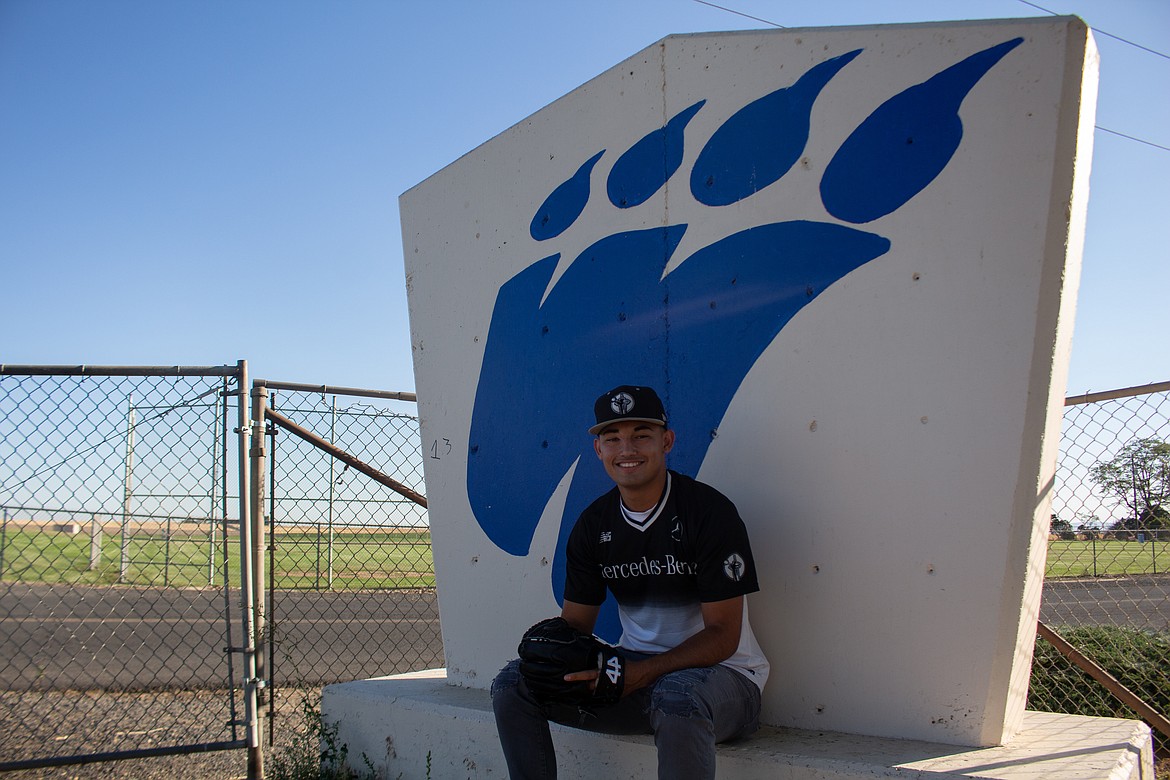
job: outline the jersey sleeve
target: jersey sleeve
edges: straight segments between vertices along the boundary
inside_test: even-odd
[[[704,503],[707,507],[699,524],[695,541],[695,554],[698,572],[698,585],[700,600],[704,602],[714,602],[759,591],[758,578],[747,530],[734,504],[712,488],[711,495]]]
[[[606,588],[588,530],[587,511],[579,517],[570,534],[566,549],[566,579],[564,591],[565,600],[588,605],[602,605],[606,596]]]

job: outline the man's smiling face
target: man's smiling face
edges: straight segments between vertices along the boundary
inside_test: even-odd
[[[665,484],[666,456],[674,445],[674,432],[658,424],[627,420],[612,423],[602,430],[594,440],[594,448],[608,475],[616,483],[627,506],[634,510],[648,509],[656,503]]]

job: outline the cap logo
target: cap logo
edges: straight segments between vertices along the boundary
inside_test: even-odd
[[[619,385],[596,397],[593,406],[595,425],[590,426],[589,433],[595,436],[608,426],[618,421],[633,420],[666,426],[667,418],[665,410],[657,394],[652,388],[632,385]]]
[[[616,413],[620,415],[627,415],[634,407],[634,400],[632,396],[625,392],[620,392],[612,397],[610,403],[611,409]]]

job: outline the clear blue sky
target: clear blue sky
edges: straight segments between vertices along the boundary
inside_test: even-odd
[[[217,365],[247,358],[254,378],[413,391],[397,196],[416,183],[626,57],[669,34],[768,27],[726,8],[787,27],[1041,16],[1045,11],[1018,0],[832,0],[799,4],[772,0],[719,0],[723,9],[691,0],[344,2],[169,0],[0,0],[0,261],[3,314],[0,320],[0,362],[47,364]],[[1120,137],[1117,132],[1170,148],[1170,3],[1165,0],[1048,0],[1037,4],[1057,13],[1078,14],[1096,29],[1102,68],[1091,201],[1069,393],[1082,393],[1170,379],[1167,296],[1170,285],[1170,151]]]

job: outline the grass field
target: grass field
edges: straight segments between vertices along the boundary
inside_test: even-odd
[[[429,529],[404,531],[396,529],[379,532],[334,532],[330,550],[328,534],[302,531],[277,534],[271,560],[265,556],[269,579],[275,571],[275,588],[329,588],[331,559],[333,589],[372,589],[434,587],[434,578]],[[84,532],[75,535],[29,528],[8,528],[0,552],[0,579],[8,581],[110,585],[119,583],[122,555],[120,534],[104,534],[98,566],[90,568],[91,537]],[[223,585],[225,544],[219,537],[213,547],[205,533],[197,537],[176,533],[168,540],[162,532],[130,538],[125,550],[128,563],[123,584],[143,586],[200,587]],[[227,543],[227,572],[231,586],[239,586],[239,538],[230,536]]]
[[[331,549],[328,534],[302,529],[283,531],[278,526],[271,564],[266,556],[269,579],[275,570],[277,588],[371,589],[429,587],[435,586],[429,529],[334,531]],[[32,527],[9,527],[4,535],[0,559],[0,578],[10,581],[93,584],[118,584],[122,555],[120,534],[108,532],[103,535],[99,565],[90,569],[90,538],[86,531],[73,535]],[[212,568],[212,546],[204,530],[196,535],[185,529],[171,535],[169,542],[161,528],[130,539],[126,549],[128,562],[124,584],[152,586],[199,587],[223,584],[224,542],[217,537]],[[1170,573],[1170,541],[1077,541],[1049,541],[1046,578],[1112,576]],[[231,585],[239,585],[238,537],[230,536],[227,545],[227,571]]]
[[[1149,541],[1145,542],[1105,540],[1087,541],[1050,541],[1046,569],[1046,578],[1108,576],[1170,573],[1170,541]]]

